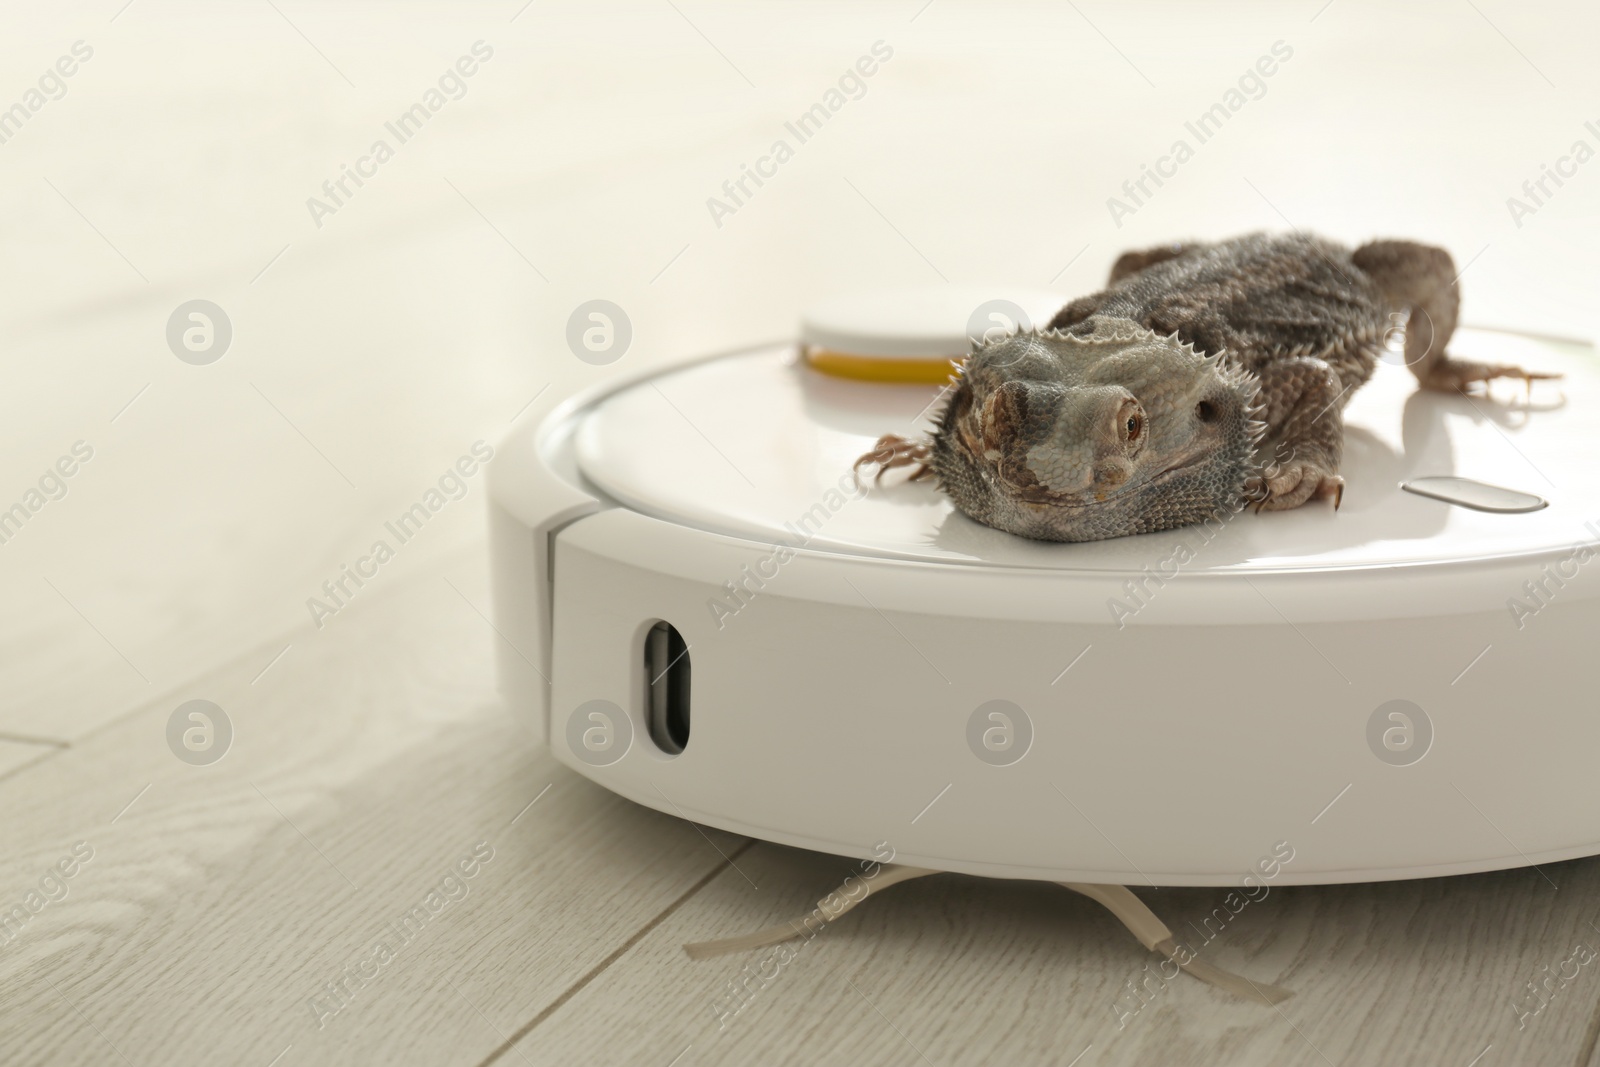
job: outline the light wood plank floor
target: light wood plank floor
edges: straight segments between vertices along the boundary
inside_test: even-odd
[[[271,644],[66,746],[0,744],[0,903],[46,902],[0,945],[0,1064],[455,1064],[971,1063],[1134,1064],[1592,1064],[1600,1019],[1600,967],[1565,965],[1575,945],[1600,945],[1600,861],[1452,879],[1328,888],[1278,888],[1240,914],[1210,946],[1214,962],[1296,991],[1279,1009],[1243,1003],[1186,977],[1162,983],[1148,954],[1099,906],[1054,886],[943,875],[892,888],[816,936],[780,968],[753,954],[691,962],[680,946],[800,915],[849,871],[846,860],[736,838],[621,801],[559,765],[515,731],[492,690],[493,634],[472,606],[487,603],[485,563],[476,551],[412,577],[347,614],[253,684]],[[172,708],[198,696],[223,706],[235,730],[227,756],[207,767],[179,762],[165,740]],[[1145,890],[1142,894],[1176,929],[1219,904],[1220,890]],[[1528,983],[1577,969],[1537,1014],[1516,1017]],[[66,859],[72,878],[47,877]]]
[[[0,776],[54,753],[64,742],[41,738],[30,738],[23,740],[8,738],[0,738]]]

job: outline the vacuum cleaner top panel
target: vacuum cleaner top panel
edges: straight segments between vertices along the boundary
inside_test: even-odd
[[[1589,346],[1497,332],[1462,330],[1451,347],[1461,357],[1561,372],[1564,380],[1535,384],[1530,406],[1517,383],[1497,382],[1495,399],[1420,392],[1404,366],[1383,364],[1347,406],[1343,508],[1312,504],[1289,512],[1233,515],[1216,530],[1202,526],[1077,545],[1036,542],[987,528],[964,517],[930,483],[903,484],[895,474],[863,497],[849,478],[853,462],[884,432],[916,434],[930,429],[941,387],[854,381],[824,375],[805,365],[791,346],[772,347],[684,366],[632,384],[578,414],[574,437],[578,466],[592,484],[627,507],[682,525],[770,544],[803,544],[812,551],[934,562],[1104,572],[1135,571],[1189,549],[1186,572],[1235,573],[1410,566],[1568,552],[1576,543],[1600,540],[1600,490],[1600,369]],[[1485,512],[1401,489],[1402,482],[1443,476],[1470,479],[1548,500],[1549,507],[1517,513]]]

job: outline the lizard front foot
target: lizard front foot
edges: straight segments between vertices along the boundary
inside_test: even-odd
[[[1260,478],[1256,511],[1288,510],[1313,500],[1332,499],[1336,511],[1342,501],[1344,479],[1312,462],[1291,460]]]
[[[931,476],[932,472],[927,462],[931,452],[931,445],[925,441],[914,441],[895,434],[885,434],[874,444],[873,448],[855,461],[853,469],[858,476],[862,466],[871,465],[878,467],[873,482],[879,482],[888,470],[906,466],[917,465],[908,480],[917,481]]]

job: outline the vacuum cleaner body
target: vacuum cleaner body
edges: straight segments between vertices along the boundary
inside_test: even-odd
[[[1566,374],[1564,403],[1541,410],[1479,398],[1418,394],[1403,367],[1384,366],[1348,407],[1344,503],[1259,516],[1243,508],[1200,526],[1086,544],[1037,543],[972,523],[929,484],[856,485],[850,465],[885,428],[924,429],[941,387],[912,380],[866,382],[817,372],[794,343],[733,353],[611,384],[514,426],[491,468],[493,560],[504,691],[518,718],[568,766],[635,802],[733,832],[836,854],[939,870],[1080,883],[1235,886],[1247,875],[1287,884],[1406,878],[1513,867],[1600,853],[1600,734],[1588,647],[1600,631],[1600,481],[1592,477],[1600,376],[1585,345],[1465,330],[1458,345]]]

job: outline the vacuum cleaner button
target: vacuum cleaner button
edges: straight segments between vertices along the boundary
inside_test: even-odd
[[[1433,476],[1413,479],[1401,483],[1401,488],[1412,493],[1481,511],[1501,513],[1524,513],[1540,510],[1548,506],[1548,502],[1539,496],[1456,476]]]

